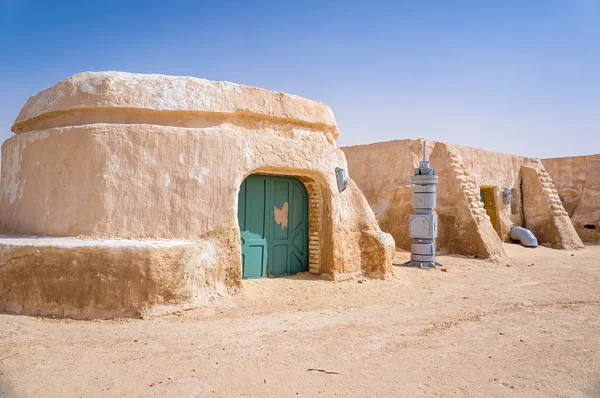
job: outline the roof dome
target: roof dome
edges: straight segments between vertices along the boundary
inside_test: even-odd
[[[301,125],[329,133],[334,140],[340,135],[333,112],[327,105],[297,96],[223,81],[211,81],[199,78],[109,71],[105,72],[83,72],[67,78],[31,97],[22,109],[12,127],[12,132],[19,133],[46,128],[104,122],[152,123],[164,115],[176,112],[199,116],[213,113],[226,116],[244,116],[256,119],[263,119]],[[122,112],[126,110],[135,112],[135,118]],[[173,123],[178,119],[169,118],[169,123]],[[128,120],[118,120],[124,117]]]

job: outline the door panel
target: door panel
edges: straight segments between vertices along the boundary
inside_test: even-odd
[[[271,253],[272,257],[268,264],[268,272],[270,276],[277,276],[289,274],[288,246],[289,232],[289,218],[290,196],[290,183],[288,179],[272,177],[273,197],[273,205],[272,209],[274,214],[273,221],[271,225],[272,231],[271,237],[273,249]]]
[[[256,175],[250,175],[241,185],[239,197],[238,219],[242,240],[243,278],[253,278],[293,274],[308,270],[308,197],[306,189],[302,183],[295,178],[274,176]]]
[[[301,223],[305,221],[305,213],[304,209],[308,206],[304,202],[306,198],[305,191],[304,187],[301,187],[296,184],[292,184],[291,189],[291,195],[294,201],[294,206],[290,209],[291,217],[291,226],[292,230],[298,230],[299,227],[301,227]]]
[[[288,266],[287,261],[288,249],[288,245],[284,243],[285,244],[277,244],[273,245],[271,260],[268,265],[268,272],[269,276],[280,276],[288,274]]]
[[[267,188],[267,184],[265,180],[257,179],[246,179],[241,186],[239,195],[238,214],[238,221],[240,226],[242,250],[243,278],[259,278],[266,276],[268,254],[267,245],[267,231],[266,216],[268,212],[266,208]]]
[[[299,181],[296,183],[292,183],[290,189],[290,201],[291,205],[290,212],[290,246],[293,250],[290,250],[290,275],[307,270],[308,258],[308,195],[305,186]]]
[[[481,200],[484,204],[484,208],[489,217],[493,227],[499,235],[500,233],[499,228],[499,224],[497,215],[497,211],[495,201],[494,191],[493,187],[482,187],[480,190]]]
[[[273,180],[273,209],[275,225],[273,225],[273,238],[275,241],[280,240],[288,240],[289,230],[288,226],[289,224],[289,193],[290,185],[289,181]]]

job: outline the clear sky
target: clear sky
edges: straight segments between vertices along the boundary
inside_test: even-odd
[[[528,156],[549,157],[600,153],[600,0],[378,1],[223,1],[0,0],[0,139],[11,137],[10,127],[23,104],[31,95],[77,72],[109,70],[194,76],[215,80],[226,80],[295,94],[327,103],[336,115],[341,131],[338,146],[420,137]]]

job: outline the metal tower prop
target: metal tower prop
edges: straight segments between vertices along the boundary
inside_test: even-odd
[[[438,177],[427,159],[427,141],[423,141],[423,160],[419,163],[419,167],[415,169],[414,174],[411,178],[412,190],[412,206],[416,214],[409,215],[409,237],[413,239],[411,246],[411,260],[405,263],[407,266],[425,268],[432,268],[441,267],[442,265],[436,262],[436,245],[434,241],[438,234],[438,215],[433,213],[436,206],[436,186],[438,182]]]

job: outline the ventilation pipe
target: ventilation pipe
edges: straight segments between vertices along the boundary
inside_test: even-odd
[[[511,239],[519,242],[522,246],[529,247],[537,247],[538,243],[536,238],[534,234],[529,230],[522,227],[513,227],[511,231]]]

